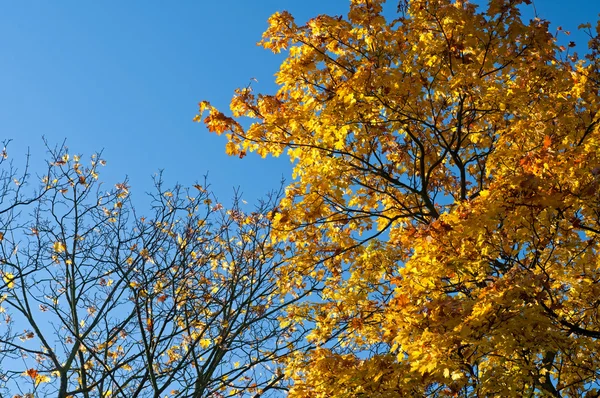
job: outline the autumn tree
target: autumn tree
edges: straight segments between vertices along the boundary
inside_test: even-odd
[[[283,355],[301,348],[303,331],[292,325],[281,327],[283,308],[303,296],[280,295],[276,284],[281,258],[280,246],[271,244],[269,212],[280,194],[275,193],[253,209],[236,196],[231,207],[225,208],[216,199],[206,183],[189,188],[165,189],[160,177],[156,179],[155,192],[151,197],[152,207],[145,216],[134,209],[127,181],[110,187],[99,182],[98,175],[104,162],[97,154],[85,161],[62,146],[49,151],[50,160],[43,175],[35,174],[26,166],[20,174],[8,164],[6,151],[2,153],[0,179],[1,198],[0,221],[0,301],[0,395],[14,397],[173,397],[266,396],[284,387],[279,361]]]
[[[600,286],[600,137],[599,124],[600,56],[600,26],[581,25],[590,40],[584,59],[574,53],[564,31],[550,32],[547,20],[522,18],[524,8],[533,15],[529,0],[491,0],[480,6],[465,0],[415,0],[402,2],[397,12],[385,10],[383,0],[352,0],[347,17],[321,15],[299,26],[288,12],[274,14],[260,44],[274,52],[288,54],[275,77],[279,88],[275,94],[255,94],[250,87],[237,90],[231,104],[232,118],[203,101],[198,116],[212,132],[228,136],[227,152],[236,156],[251,150],[261,155],[287,155],[294,164],[294,178],[274,215],[275,237],[293,251],[279,285],[283,292],[303,292],[306,283],[316,282],[323,288],[317,299],[301,301],[289,314],[296,323],[315,326],[309,338],[319,346],[311,355],[291,357],[285,374],[295,383],[290,397],[503,396],[597,397],[600,380],[600,320],[598,313]]]

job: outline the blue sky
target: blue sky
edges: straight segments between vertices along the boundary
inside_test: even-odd
[[[151,190],[151,175],[164,168],[167,183],[192,184],[207,172],[215,192],[226,202],[234,186],[240,186],[250,201],[277,187],[282,176],[290,178],[290,165],[287,159],[264,159],[251,155],[242,160],[226,156],[224,150],[225,138],[209,134],[203,126],[192,122],[199,100],[205,99],[226,110],[234,88],[247,85],[251,78],[259,79],[253,86],[260,91],[274,91],[273,76],[282,58],[256,46],[270,13],[287,8],[300,22],[321,13],[346,14],[349,0],[304,0],[140,1],[136,0],[112,1],[5,1],[0,4],[0,50],[2,55],[0,79],[0,139],[13,138],[9,154],[19,162],[29,146],[35,160],[43,157],[42,134],[54,145],[66,139],[71,152],[87,155],[102,149],[108,164],[101,178],[111,185],[129,175],[133,194],[139,197],[143,192]],[[600,4],[593,0],[557,0],[536,0],[537,13],[575,34],[571,36],[580,39],[575,33],[579,22],[596,22]]]

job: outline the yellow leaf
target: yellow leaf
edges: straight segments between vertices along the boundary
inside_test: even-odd
[[[14,288],[14,278],[15,280],[14,274],[10,273],[4,273],[3,275],[3,279],[6,284],[6,286],[10,289]]]
[[[56,253],[60,253],[65,252],[66,248],[65,244],[62,242],[58,241],[53,244],[53,249]]]
[[[204,349],[208,348],[211,344],[211,340],[206,338],[204,338],[199,341],[201,347]]]

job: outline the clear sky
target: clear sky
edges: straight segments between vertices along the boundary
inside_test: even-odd
[[[29,146],[36,160],[44,155],[41,138],[43,134],[52,144],[59,144],[65,139],[72,152],[87,155],[102,149],[108,164],[102,178],[111,184],[129,175],[133,194],[137,196],[151,189],[151,174],[164,168],[167,182],[191,185],[208,171],[213,188],[222,200],[226,201],[235,186],[241,186],[250,201],[276,186],[283,175],[289,179],[290,167],[287,159],[262,159],[251,154],[242,160],[226,156],[224,150],[225,138],[210,135],[203,126],[192,122],[199,101],[205,99],[226,110],[234,88],[247,85],[252,77],[259,80],[253,86],[260,91],[274,91],[273,76],[282,58],[256,46],[270,13],[287,8],[300,22],[321,13],[346,14],[348,0],[232,0],[210,1],[189,0],[163,1],[154,0],[98,1],[63,0],[0,1],[0,139],[12,138],[10,155],[20,161]],[[596,22],[600,7],[598,0],[536,0],[536,8],[539,15],[573,32],[572,37],[585,42],[576,32],[579,22]]]

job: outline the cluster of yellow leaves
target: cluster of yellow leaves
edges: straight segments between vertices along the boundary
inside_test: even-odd
[[[33,369],[29,369],[23,373],[23,377],[24,376],[30,377],[34,382],[36,386],[37,385],[41,383],[46,383],[50,382],[51,378],[47,375],[44,374],[40,374],[37,370]]]
[[[66,248],[65,244],[63,242],[57,241],[53,244],[53,248],[54,252],[58,253],[62,253],[65,252]]]
[[[15,277],[13,273],[7,272],[6,273],[2,273],[2,278],[5,283],[7,288],[11,289],[14,288],[15,284],[14,281]]]
[[[287,187],[286,196],[272,215],[278,239],[287,242],[290,258],[279,276],[281,291],[295,294],[318,282],[322,292],[317,302],[301,302],[282,323],[309,321],[315,327],[309,338],[319,345],[338,335],[341,346],[356,350],[353,356],[322,349],[307,359],[290,359],[288,375],[297,383],[289,396],[408,396],[435,389],[437,395],[516,396],[540,393],[581,397],[597,379],[600,322],[597,312],[600,289],[600,154],[600,56],[600,24],[591,38],[587,60],[579,60],[575,54],[564,58],[545,20],[522,21],[519,8],[529,1],[490,0],[485,10],[463,0],[410,0],[404,14],[391,22],[385,19],[382,0],[353,0],[347,19],[322,15],[299,27],[289,13],[274,14],[261,44],[274,52],[289,51],[275,78],[280,88],[275,95],[254,94],[250,88],[237,90],[231,103],[232,119],[203,101],[198,118],[213,132],[228,135],[227,152],[235,156],[253,150],[262,156],[286,153],[294,164],[294,182]],[[357,352],[384,345],[384,355],[371,356]],[[250,117],[256,121],[245,130],[236,117]]]
[[[96,154],[92,155],[89,167],[84,167],[80,161],[80,156],[76,155],[71,156],[70,154],[64,153],[55,162],[51,163],[52,166],[60,168],[64,170],[70,169],[74,172],[74,176],[69,176],[69,184],[72,188],[79,184],[85,188],[89,187],[90,180],[98,180],[97,168],[98,164],[103,166],[107,163],[102,159],[98,160]],[[46,185],[46,189],[50,189],[56,186],[58,182],[56,178],[51,181],[48,175],[42,177],[42,182]],[[59,189],[61,193],[66,194],[69,190],[65,187],[60,187]]]
[[[419,385],[418,378],[411,372],[410,367],[406,362],[397,362],[393,356],[387,355],[377,355],[365,361],[350,354],[345,355],[333,354],[328,350],[320,348],[311,354],[309,358],[294,358],[299,363],[310,363],[311,370],[307,372],[301,372],[294,375],[297,381],[290,392],[291,396],[304,398],[344,396],[351,397],[357,397],[361,396],[377,398],[390,398],[408,396],[419,396],[425,392]]]

